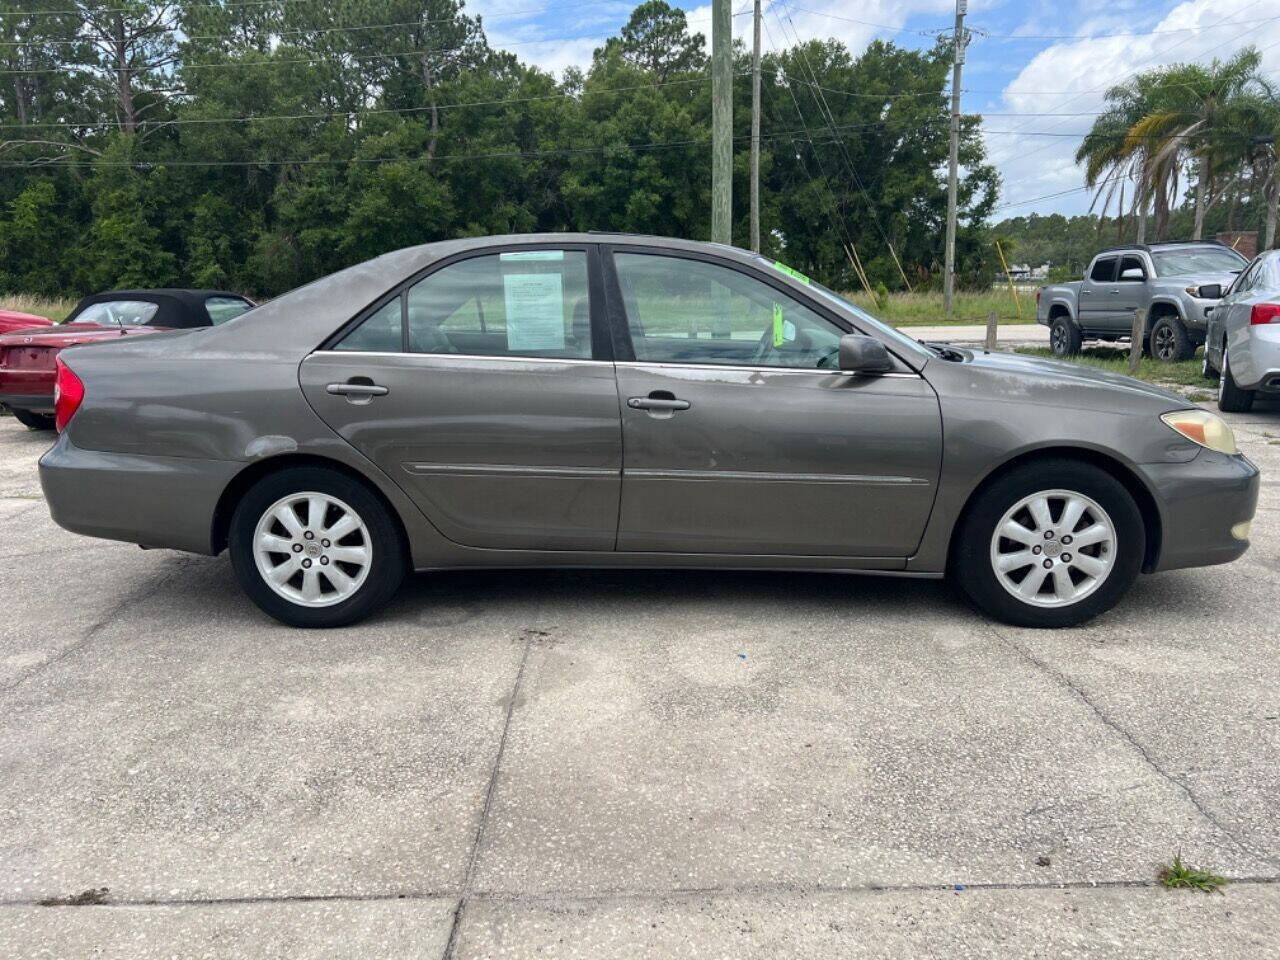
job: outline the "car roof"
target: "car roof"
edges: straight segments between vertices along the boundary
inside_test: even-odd
[[[1229,246],[1215,239],[1209,240],[1161,241],[1154,243],[1137,243],[1118,245],[1101,249],[1096,255],[1121,253],[1136,251],[1152,252],[1164,250],[1191,247],[1211,247],[1232,250]]]
[[[85,305],[116,300],[133,300],[154,301],[160,298],[166,298],[180,301],[189,306],[203,305],[204,301],[211,297],[228,297],[248,301],[247,297],[230,291],[210,289],[180,288],[151,288],[147,289],[125,289],[105,291],[89,295],[79,302]]]

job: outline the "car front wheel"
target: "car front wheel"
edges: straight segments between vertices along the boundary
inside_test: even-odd
[[[1157,321],[1150,333],[1150,351],[1152,356],[1161,362],[1170,363],[1183,361],[1193,356],[1195,348],[1188,335],[1185,327],[1180,319],[1176,317],[1165,316]]]
[[[980,492],[957,531],[952,558],[952,572],[959,585],[981,611],[1016,626],[1056,628],[1081,623],[1113,607],[1129,588],[1140,570],[1145,546],[1144,520],[1132,496],[1118,480],[1100,468],[1074,460],[1044,460],[1017,467]]]
[[[360,482],[336,470],[319,467],[297,467],[266,476],[242,498],[232,518],[229,544],[233,567],[244,590],[263,611],[286,624],[303,627],[335,627],[359,621],[392,598],[406,571],[405,551],[395,521],[382,501]]]

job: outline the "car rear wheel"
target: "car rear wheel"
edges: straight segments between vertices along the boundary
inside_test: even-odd
[[[35,413],[27,410],[11,408],[11,411],[18,422],[34,430],[55,430],[55,419],[53,415]]]
[[[405,574],[406,558],[399,531],[388,509],[364,484],[340,472],[321,467],[297,467],[271,474],[252,487],[239,503],[231,521],[230,556],[240,584],[252,600],[269,615],[289,625],[304,627],[334,627],[356,622],[387,602],[396,592]]]
[[[1243,389],[1238,386],[1230,369],[1229,361],[1224,344],[1221,374],[1219,380],[1218,406],[1221,411],[1228,412],[1248,412],[1252,407],[1256,391]]]
[[[1080,331],[1069,318],[1060,316],[1052,322],[1050,330],[1050,344],[1053,354],[1057,356],[1073,356],[1081,353],[1082,339]]]
[[[1195,349],[1181,320],[1175,316],[1163,316],[1155,323],[1150,334],[1150,351],[1152,356],[1161,362],[1170,363],[1183,361],[1192,357]]]
[[[1120,482],[1100,468],[1074,460],[1044,460],[1017,467],[980,493],[957,529],[951,569],[959,585],[980,610],[1010,624],[1031,627],[1064,627],[1081,623],[1113,607],[1132,584],[1140,569],[1145,546],[1144,524],[1136,502]]]

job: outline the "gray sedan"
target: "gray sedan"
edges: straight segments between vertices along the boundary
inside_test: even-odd
[[[1257,393],[1280,394],[1280,250],[1272,250],[1259,255],[1224,291],[1217,285],[1202,286],[1199,291],[1202,297],[1222,297],[1210,313],[1204,357],[1204,374],[1219,381],[1219,408],[1228,412],[1248,412]]]
[[[1139,573],[1231,561],[1245,552],[1260,479],[1221,419],[1155,387],[1067,363],[917,343],[787,266],[732,247],[628,235],[561,234],[468,239],[400,250],[312,283],[214,329],[128,339],[64,352],[58,373],[58,441],[40,462],[42,484],[55,521],[78,533],[207,554],[228,550],[242,587],[265,612],[291,625],[328,626],[354,622],[388,601],[409,569],[604,566],[846,571],[917,577],[952,577],[979,608],[1007,622],[1040,627],[1075,624],[1115,605]]]

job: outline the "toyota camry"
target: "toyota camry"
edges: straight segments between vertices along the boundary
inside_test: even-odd
[[[60,436],[39,467],[53,519],[77,533],[205,554],[226,552],[247,595],[270,616],[298,626],[334,626],[364,618],[394,595],[408,570],[529,567],[734,568],[859,572],[912,577],[951,577],[980,610],[1013,624],[1053,627],[1079,623],[1115,605],[1140,573],[1226,562],[1245,552],[1259,486],[1258,471],[1237,449],[1227,423],[1177,396],[1137,381],[1055,361],[917,342],[788,266],[727,246],[631,235],[553,234],[464,239],[399,250],[316,281],[220,325],[71,348],[58,357],[56,414]]]

